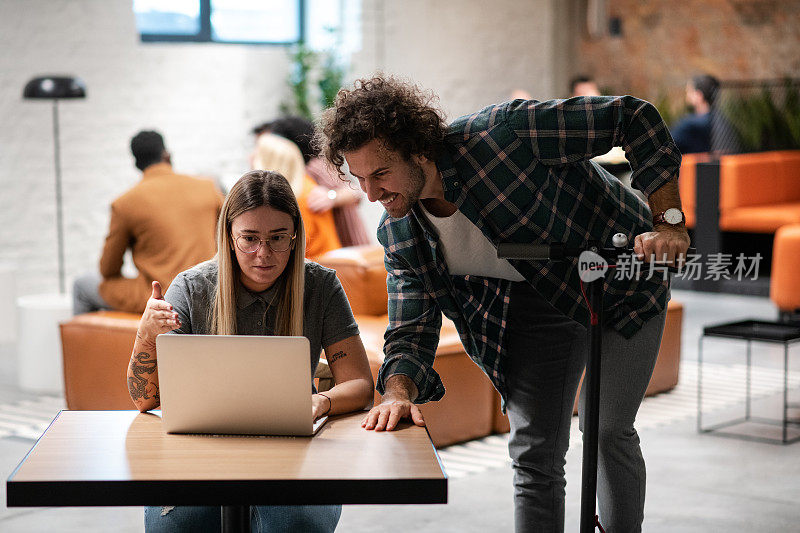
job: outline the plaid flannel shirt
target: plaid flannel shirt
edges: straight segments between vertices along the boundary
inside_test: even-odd
[[[493,106],[453,122],[446,137],[444,152],[436,162],[443,181],[445,199],[453,203],[495,246],[500,242],[585,244],[592,239],[608,246],[614,233],[625,233],[632,242],[635,235],[652,230],[652,217],[648,206],[616,179],[588,159],[608,152],[614,146],[623,146],[633,171],[632,184],[647,195],[677,176],[681,156],[659,114],[651,104],[630,96],[618,97],[584,97],[543,102],[518,100]],[[451,276],[437,245],[437,236],[416,204],[404,218],[383,217],[378,229],[378,239],[384,247],[389,299],[389,325],[385,334],[385,359],[378,376],[377,389],[383,394],[387,377],[400,373],[412,378],[418,389],[417,404],[442,398],[444,386],[433,367],[441,325],[441,312],[454,322],[467,354],[482,368],[505,400],[504,337],[511,285],[508,280],[468,275]],[[661,279],[619,280],[606,276],[604,302],[605,322],[629,338],[650,318],[662,312],[667,304],[669,281]],[[511,264],[557,309],[583,324],[588,324],[588,309],[581,292],[577,261],[539,262],[511,260]]]

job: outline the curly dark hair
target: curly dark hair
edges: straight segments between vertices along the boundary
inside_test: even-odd
[[[414,84],[379,74],[373,77],[356,80],[353,89],[340,89],[332,106],[323,112],[316,133],[315,142],[326,159],[340,172],[344,161],[343,153],[357,149],[374,139],[382,140],[387,148],[397,151],[404,159],[414,155],[420,155],[433,160],[440,154],[447,127],[442,112],[434,105],[437,99],[433,93],[424,91]]]

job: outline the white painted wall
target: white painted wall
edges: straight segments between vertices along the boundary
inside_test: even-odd
[[[451,118],[472,112],[492,103],[506,100],[513,89],[523,88],[540,100],[557,96],[552,72],[556,54],[555,46],[556,0],[454,0],[450,1],[412,0],[364,0],[363,52],[357,56],[354,69],[358,73],[367,73],[377,69],[411,78],[422,86],[433,90],[440,96],[442,106]]]
[[[563,32],[557,31],[562,22],[556,19],[557,11],[566,9],[566,2],[558,0],[405,0],[364,0],[362,11],[363,50],[354,57],[352,77],[366,76],[378,70],[411,79],[424,88],[434,91],[440,98],[440,105],[450,120],[476,111],[488,105],[507,100],[512,90],[519,88],[530,92],[535,99],[546,99],[564,96],[556,90],[564,83],[554,78],[557,67],[567,59],[564,46],[556,43]],[[373,228],[383,211],[379,204],[362,205],[362,212]]]
[[[85,79],[89,98],[61,104],[61,135],[68,280],[96,267],[108,222],[108,203],[139,179],[128,150],[129,138],[142,127],[162,130],[177,171],[223,177],[238,174],[246,169],[251,125],[274,116],[285,93],[286,57],[285,48],[211,44],[156,44],[139,42],[130,0],[0,0],[0,115],[4,127],[0,133],[0,261],[15,264],[20,294],[57,291],[57,276],[51,110],[49,102],[21,100],[22,89],[29,78],[39,74],[70,73]],[[450,119],[505,99],[513,88],[524,88],[540,99],[557,96],[555,79],[560,51],[556,19],[558,0],[363,0],[362,16],[363,48],[354,58],[351,80],[379,69],[411,78],[440,95],[442,105]],[[364,201],[363,212],[372,235],[382,208]],[[32,234],[44,245],[29,245]]]
[[[37,74],[69,73],[82,77],[88,88],[88,99],[62,102],[60,109],[67,280],[96,267],[107,228],[110,201],[140,179],[129,152],[128,141],[140,128],[155,128],[163,133],[177,171],[218,177],[247,171],[247,154],[252,143],[249,128],[275,115],[285,90],[286,56],[285,48],[230,45],[140,43],[130,0],[0,0],[0,113],[3,125],[0,141],[0,261],[15,264],[20,294],[57,291],[57,273],[51,104],[46,101],[22,101],[23,85]],[[44,245],[30,246],[34,234]]]

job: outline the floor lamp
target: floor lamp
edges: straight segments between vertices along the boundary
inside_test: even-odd
[[[68,76],[42,76],[31,79],[24,87],[23,99],[51,99],[53,103],[54,166],[55,170],[56,214],[58,253],[59,283],[60,294],[65,294],[64,241],[62,206],[62,198],[58,107],[58,100],[63,99],[86,98],[86,88],[84,82],[79,78]]]

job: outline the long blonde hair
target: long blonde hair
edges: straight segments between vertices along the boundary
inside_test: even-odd
[[[211,334],[236,335],[237,287],[240,282],[241,271],[235,253],[231,230],[233,220],[244,212],[263,206],[267,206],[290,215],[293,219],[296,235],[289,261],[276,283],[283,283],[283,287],[275,301],[278,311],[275,331],[276,335],[303,335],[303,308],[305,269],[305,232],[297,201],[286,178],[279,173],[266,171],[254,170],[243,175],[231,189],[222,207],[217,227],[217,245],[218,281],[214,301],[211,307]]]
[[[283,175],[288,181],[296,197],[301,195],[305,178],[305,163],[301,152],[297,145],[283,137],[270,133],[259,135],[253,159],[253,168],[257,170],[273,171]]]

